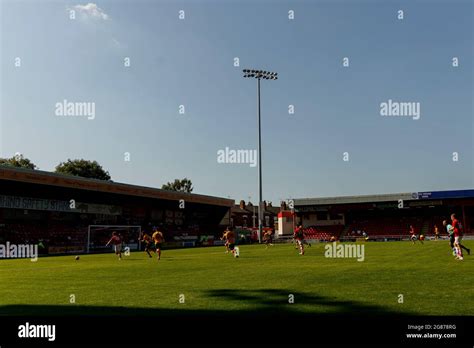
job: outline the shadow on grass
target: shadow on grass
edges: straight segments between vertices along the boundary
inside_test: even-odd
[[[209,290],[207,293],[209,297],[227,301],[235,304],[241,302],[253,305],[258,313],[267,314],[287,314],[301,316],[315,316],[352,315],[365,315],[369,316],[374,315],[412,315],[414,314],[403,310],[395,311],[385,307],[355,301],[343,300],[339,300],[313,293],[311,294],[278,289],[242,290],[220,289],[218,290]],[[294,303],[290,303],[290,294],[292,299]]]
[[[321,295],[290,292],[294,297],[294,304],[289,303],[289,291],[274,289],[246,290],[220,289],[216,290],[208,290],[204,295],[209,302],[225,302],[232,305],[232,309],[194,309],[186,308],[186,304],[177,304],[177,308],[164,308],[122,307],[112,306],[85,306],[76,304],[66,305],[6,305],[0,306],[0,316],[29,316],[33,315],[44,316],[59,316],[70,315],[93,316],[142,316],[181,317],[185,316],[196,317],[213,317],[242,315],[243,316],[291,316],[300,317],[345,315],[366,316],[381,315],[388,316],[411,315],[415,313],[400,311],[393,311],[385,307],[352,301],[332,299]],[[239,309],[238,304],[250,306]],[[222,308],[222,304],[217,306]]]

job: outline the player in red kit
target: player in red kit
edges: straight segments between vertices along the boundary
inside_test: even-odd
[[[462,231],[461,226],[459,222],[456,218],[456,214],[451,214],[452,225],[453,229],[454,239],[454,244],[457,253],[456,258],[460,260],[463,260],[463,256],[462,249],[466,250],[469,255],[470,255],[470,249],[467,248],[461,243],[462,239]]]
[[[414,245],[417,238],[416,233],[414,228],[411,224],[410,226],[409,232],[410,234],[410,239],[413,243]]]
[[[114,245],[115,254],[118,255],[120,261],[122,258],[122,240],[115,231],[114,231],[111,238],[106,245],[107,246],[110,244]]]
[[[304,255],[304,233],[302,225],[300,225],[295,229],[294,234],[294,236],[293,236],[296,243],[299,248],[299,253],[300,255]]]

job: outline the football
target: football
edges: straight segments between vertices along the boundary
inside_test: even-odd
[[[76,261],[80,259],[79,255],[78,257],[77,255],[75,258]]]

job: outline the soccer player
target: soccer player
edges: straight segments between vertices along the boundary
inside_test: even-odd
[[[409,229],[410,236],[410,240],[411,240],[414,245],[416,240],[417,240],[417,236],[414,228],[411,224],[410,227],[410,231]]]
[[[142,234],[141,243],[142,241],[145,245],[144,251],[148,254],[149,258],[152,258],[152,256],[150,252],[150,251],[154,250],[152,248],[152,238],[146,232]]]
[[[156,229],[152,236],[152,238],[155,244],[156,253],[158,258],[158,262],[161,258],[161,252],[162,244],[165,240],[162,232],[161,232]]]
[[[455,248],[454,243],[454,230],[451,224],[449,224],[447,220],[444,220],[443,223],[443,227],[444,225],[449,236],[451,250],[452,250],[454,256],[458,255],[457,254],[457,248]]]
[[[229,253],[230,252],[229,245],[229,244],[226,238],[226,235],[229,231],[230,233],[229,227],[227,227],[222,236],[220,239],[224,241],[225,241],[224,247],[225,245],[225,251],[226,249],[225,253]]]
[[[111,238],[106,245],[106,247],[110,244],[114,245],[115,254],[118,255],[120,261],[122,258],[122,241],[118,234],[114,231]]]
[[[304,233],[302,225],[300,225],[295,229],[294,234],[294,236],[293,236],[296,243],[299,248],[299,253],[300,255],[304,255]]]
[[[266,246],[266,248],[267,250],[269,246],[273,246],[273,230],[268,230],[270,231],[265,232],[263,236],[263,239]]]
[[[456,214],[451,214],[452,225],[454,232],[454,243],[455,245],[458,249],[458,258],[459,260],[463,260],[463,256],[462,249],[466,250],[469,256],[470,254],[470,249],[467,248],[461,243],[462,239],[462,229],[459,222],[456,218]]]
[[[435,240],[438,240],[439,238],[439,230],[437,225],[435,225],[434,228]]]
[[[229,229],[227,229],[224,234],[223,237],[226,241],[226,244],[228,249],[235,257],[235,235],[233,231]]]

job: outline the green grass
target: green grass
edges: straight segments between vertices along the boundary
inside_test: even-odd
[[[365,242],[365,261],[359,262],[354,259],[333,259],[324,257],[324,244],[318,244],[306,249],[306,256],[299,256],[292,244],[281,244],[267,250],[262,245],[240,246],[241,257],[236,259],[225,253],[223,247],[165,250],[160,261],[146,257],[144,253],[133,253],[120,262],[113,254],[83,255],[78,262],[71,256],[41,258],[36,262],[23,259],[0,261],[0,315],[115,314],[165,315],[174,313],[209,314],[234,312],[336,314],[366,314],[471,315],[474,311],[474,299],[472,295],[474,275],[474,256],[466,256],[463,262],[454,260],[447,241],[427,241],[424,245],[405,242]],[[294,304],[288,304],[289,293],[295,296]],[[179,303],[179,294],[185,294],[185,304]],[[465,241],[468,247],[474,248],[474,241]],[[75,304],[70,303],[70,294],[75,294]],[[405,303],[398,303],[399,294],[403,295]]]

